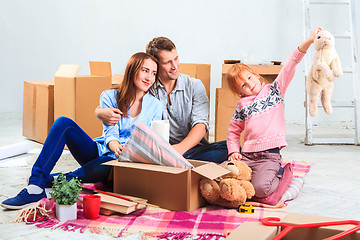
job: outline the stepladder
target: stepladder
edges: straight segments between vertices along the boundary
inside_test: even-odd
[[[337,89],[335,81],[336,99],[332,99],[331,104],[334,109],[340,109],[333,113],[337,117],[333,117],[334,125],[339,125],[347,119],[347,123],[351,123],[349,129],[353,130],[350,134],[343,137],[336,134],[324,137],[315,137],[315,125],[319,125],[323,122],[318,120],[319,117],[314,118],[309,113],[309,98],[306,94],[304,105],[306,109],[305,124],[306,129],[305,142],[306,145],[322,144],[351,144],[360,145],[360,93],[359,50],[357,44],[357,29],[355,4],[355,0],[303,0],[304,27],[305,37],[309,36],[316,26],[320,26],[331,32],[334,36],[336,42],[341,42],[344,47],[336,48],[343,64],[343,76],[336,81],[342,81]],[[304,61],[305,67],[305,80],[313,62],[311,53],[305,55]],[[318,11],[322,12],[321,16],[327,15],[323,13],[329,11],[329,19],[318,19]],[[341,18],[342,22],[339,24],[333,20]],[[328,122],[323,125],[326,129]],[[322,107],[319,100],[318,107]],[[336,14],[340,16],[333,16]]]

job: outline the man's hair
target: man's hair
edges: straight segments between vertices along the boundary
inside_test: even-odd
[[[146,53],[151,55],[158,59],[158,55],[159,51],[164,50],[171,51],[176,48],[174,43],[169,39],[165,37],[156,37],[149,42],[146,47]]]

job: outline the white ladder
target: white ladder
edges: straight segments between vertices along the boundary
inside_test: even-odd
[[[350,101],[331,101],[333,107],[352,108],[354,109],[355,130],[355,134],[354,138],[313,138],[312,129],[312,118],[309,113],[309,106],[307,95],[305,104],[306,110],[306,118],[305,122],[306,128],[305,145],[322,144],[353,144],[360,145],[360,87],[359,64],[359,53],[357,48],[356,33],[356,23],[355,8],[354,4],[355,0],[303,0],[305,38],[310,35],[312,30],[310,24],[310,6],[312,5],[327,4],[348,5],[350,22],[350,30],[340,34],[333,34],[335,38],[345,38],[351,40],[352,60],[352,66],[348,67],[343,67],[343,73],[352,73],[354,92],[354,100]],[[304,59],[305,65],[305,78],[311,67],[312,61],[310,54],[306,54]],[[320,103],[318,107],[322,107]]]

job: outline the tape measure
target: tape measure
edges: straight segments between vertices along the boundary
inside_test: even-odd
[[[239,211],[237,212],[243,213],[250,214],[254,213],[254,210],[252,205],[248,204],[243,204],[239,206],[237,210]]]

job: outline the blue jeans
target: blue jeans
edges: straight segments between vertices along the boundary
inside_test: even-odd
[[[221,142],[208,143],[210,144],[196,146],[183,154],[183,158],[190,159],[206,161],[217,163],[221,163],[226,160],[228,159],[228,152],[227,145],[226,141],[219,141]]]
[[[33,166],[31,175],[29,180],[29,184],[37,185],[44,188],[46,181],[49,177],[50,173],[54,167],[61,155],[65,145],[66,144],[74,157],[81,167],[74,171],[69,173],[66,175],[67,179],[77,177],[83,181],[81,182],[99,182],[107,179],[111,170],[111,166],[101,165],[103,163],[113,159],[113,158],[106,156],[98,156],[98,149],[96,143],[71,119],[64,117],[59,117],[55,121],[50,130],[43,147],[42,150]]]

